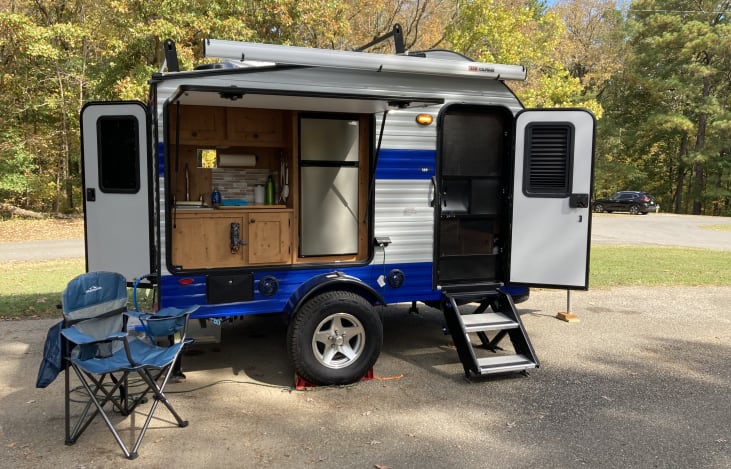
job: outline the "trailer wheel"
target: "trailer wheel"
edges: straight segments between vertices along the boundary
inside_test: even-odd
[[[383,341],[383,330],[381,321],[369,302],[352,292],[334,291],[319,295],[306,302],[295,315],[288,329],[288,351],[297,373],[308,382],[319,385],[346,384],[357,381],[364,377],[377,360]]]

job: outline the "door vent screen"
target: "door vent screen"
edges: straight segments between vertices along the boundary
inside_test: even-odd
[[[574,127],[568,123],[532,123],[526,127],[525,144],[524,192],[526,196],[543,197],[564,197],[569,195],[571,191],[571,181]]]

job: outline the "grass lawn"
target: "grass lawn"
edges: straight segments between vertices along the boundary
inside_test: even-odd
[[[592,246],[590,288],[606,288],[618,286],[692,286],[731,285],[731,251],[721,251],[665,247],[611,246]],[[69,280],[84,271],[84,261],[79,259],[38,262],[13,262],[0,265],[0,273],[4,281],[0,283],[0,319],[19,318],[48,318],[61,317],[57,306],[61,300],[61,293]]]
[[[61,293],[70,279],[86,271],[84,259],[60,259],[51,261],[33,262],[8,262],[0,265],[0,274],[4,280],[0,284],[0,318],[35,318],[61,317],[61,312],[57,307],[61,302]]]
[[[686,248],[635,246],[610,246],[603,245],[591,247],[590,288],[598,288],[618,286],[673,286],[677,285],[690,286],[731,285],[731,251],[722,251]]]

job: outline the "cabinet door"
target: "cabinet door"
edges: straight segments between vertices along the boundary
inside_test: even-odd
[[[200,106],[186,106],[181,108],[180,113],[180,125],[179,127],[181,144],[220,144],[225,137],[225,114],[223,108],[216,108]],[[170,121],[174,132],[176,114],[174,108],[172,108]]]
[[[249,214],[248,224],[249,238],[249,264],[258,264],[288,263],[291,259],[291,226],[290,222],[291,216],[290,212],[254,212]]]
[[[226,120],[227,122],[227,135],[229,144],[234,145],[279,147],[284,145],[284,116],[283,112],[275,110],[257,109],[244,109],[232,108],[227,110]]]
[[[172,263],[184,269],[231,267],[243,265],[244,259],[245,245],[236,250],[231,250],[231,223],[238,223],[241,241],[246,241],[245,217],[239,216],[235,217],[213,217],[177,218],[172,243]]]

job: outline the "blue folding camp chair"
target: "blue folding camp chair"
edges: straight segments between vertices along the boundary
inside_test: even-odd
[[[145,314],[135,311],[127,311],[127,297],[126,280],[121,274],[109,272],[92,272],[75,277],[67,286],[62,296],[64,322],[61,333],[66,343],[64,347],[65,377],[65,410],[66,444],[73,445],[98,414],[102,417],[127,459],[134,459],[159,403],[163,402],[181,428],[189,423],[182,419],[171,405],[163,392],[186,340],[186,332],[189,316],[198,306],[187,309],[165,308],[154,314]],[[152,403],[132,448],[128,450],[110,417],[109,410],[127,416],[136,410],[152,392]],[[71,403],[78,400],[72,397],[78,390],[88,398],[72,430]],[[137,318],[142,327],[142,335],[127,333],[127,320],[130,316]],[[81,382],[81,388],[70,389],[69,368],[73,369]],[[129,391],[132,383],[136,392]],[[138,380],[130,380],[137,375]]]

